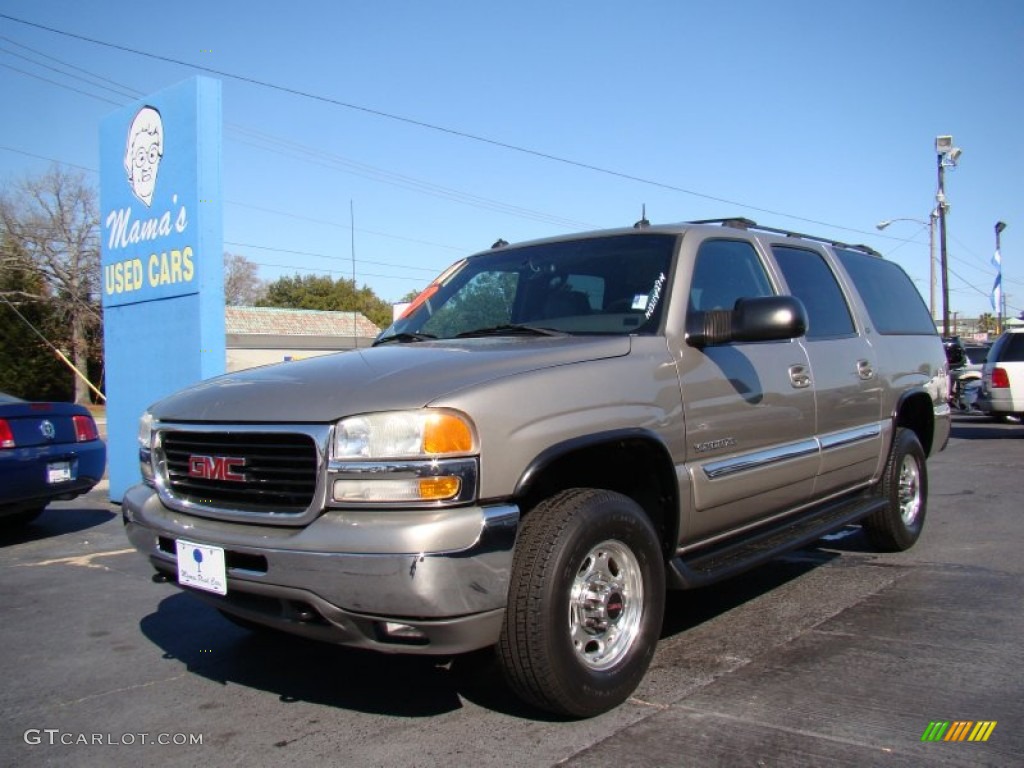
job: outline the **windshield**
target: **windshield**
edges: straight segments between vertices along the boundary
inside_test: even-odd
[[[629,234],[497,250],[458,262],[427,288],[395,323],[380,336],[379,341],[391,339],[402,341],[475,335],[570,334],[656,334],[667,297],[669,272],[677,237],[664,234]]]

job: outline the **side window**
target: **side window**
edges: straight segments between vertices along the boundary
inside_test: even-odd
[[[732,309],[738,299],[773,295],[774,291],[762,264],[752,244],[743,240],[707,240],[699,246],[690,289],[690,311],[705,311],[717,309]]]
[[[862,252],[836,248],[835,253],[856,287],[865,305],[871,320],[878,332],[884,335],[936,335],[935,325],[925,304],[913,282],[897,264]]]
[[[1009,333],[1006,337],[1003,347],[999,352],[998,362],[1024,362],[1024,333]]]
[[[806,249],[772,245],[772,251],[792,294],[803,302],[808,314],[807,338],[835,337],[855,334],[855,328],[847,302],[832,270],[818,252]]]

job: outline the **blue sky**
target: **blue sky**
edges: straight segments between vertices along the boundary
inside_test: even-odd
[[[449,263],[502,237],[512,242],[586,229],[631,225],[645,206],[652,223],[741,215],[765,224],[870,245],[908,270],[927,301],[929,294],[928,226],[912,221],[895,222],[882,234],[874,224],[897,217],[926,221],[936,202],[935,135],[951,134],[964,155],[946,177],[951,312],[970,317],[990,310],[996,220],[1002,222],[1003,281],[1009,315],[1024,310],[1024,8],[1020,1],[879,0],[834,4],[819,0],[572,2],[518,0],[514,3],[396,0],[279,3],[182,0],[173,4],[47,0],[0,0],[0,14],[58,31],[0,18],[0,184],[43,172],[55,161],[87,169],[97,184],[99,122],[134,99],[213,68],[224,85],[224,246],[260,265],[261,278],[313,273],[351,278],[354,246],[356,280],[390,302],[421,288]]]

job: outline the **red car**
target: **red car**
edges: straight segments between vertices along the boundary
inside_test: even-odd
[[[0,525],[26,524],[40,514],[50,501],[71,499],[92,489],[103,478],[106,462],[106,446],[100,438],[95,420],[86,408],[76,404],[56,402],[30,402],[0,392]]]

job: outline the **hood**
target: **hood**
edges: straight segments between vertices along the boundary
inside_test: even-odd
[[[156,419],[182,421],[206,421],[222,423],[267,422],[321,423],[360,413],[424,407],[442,396],[496,379],[551,367],[628,355],[631,343],[629,337],[564,337],[557,338],[509,337],[390,344],[247,370],[210,379],[159,401],[149,409]]]

